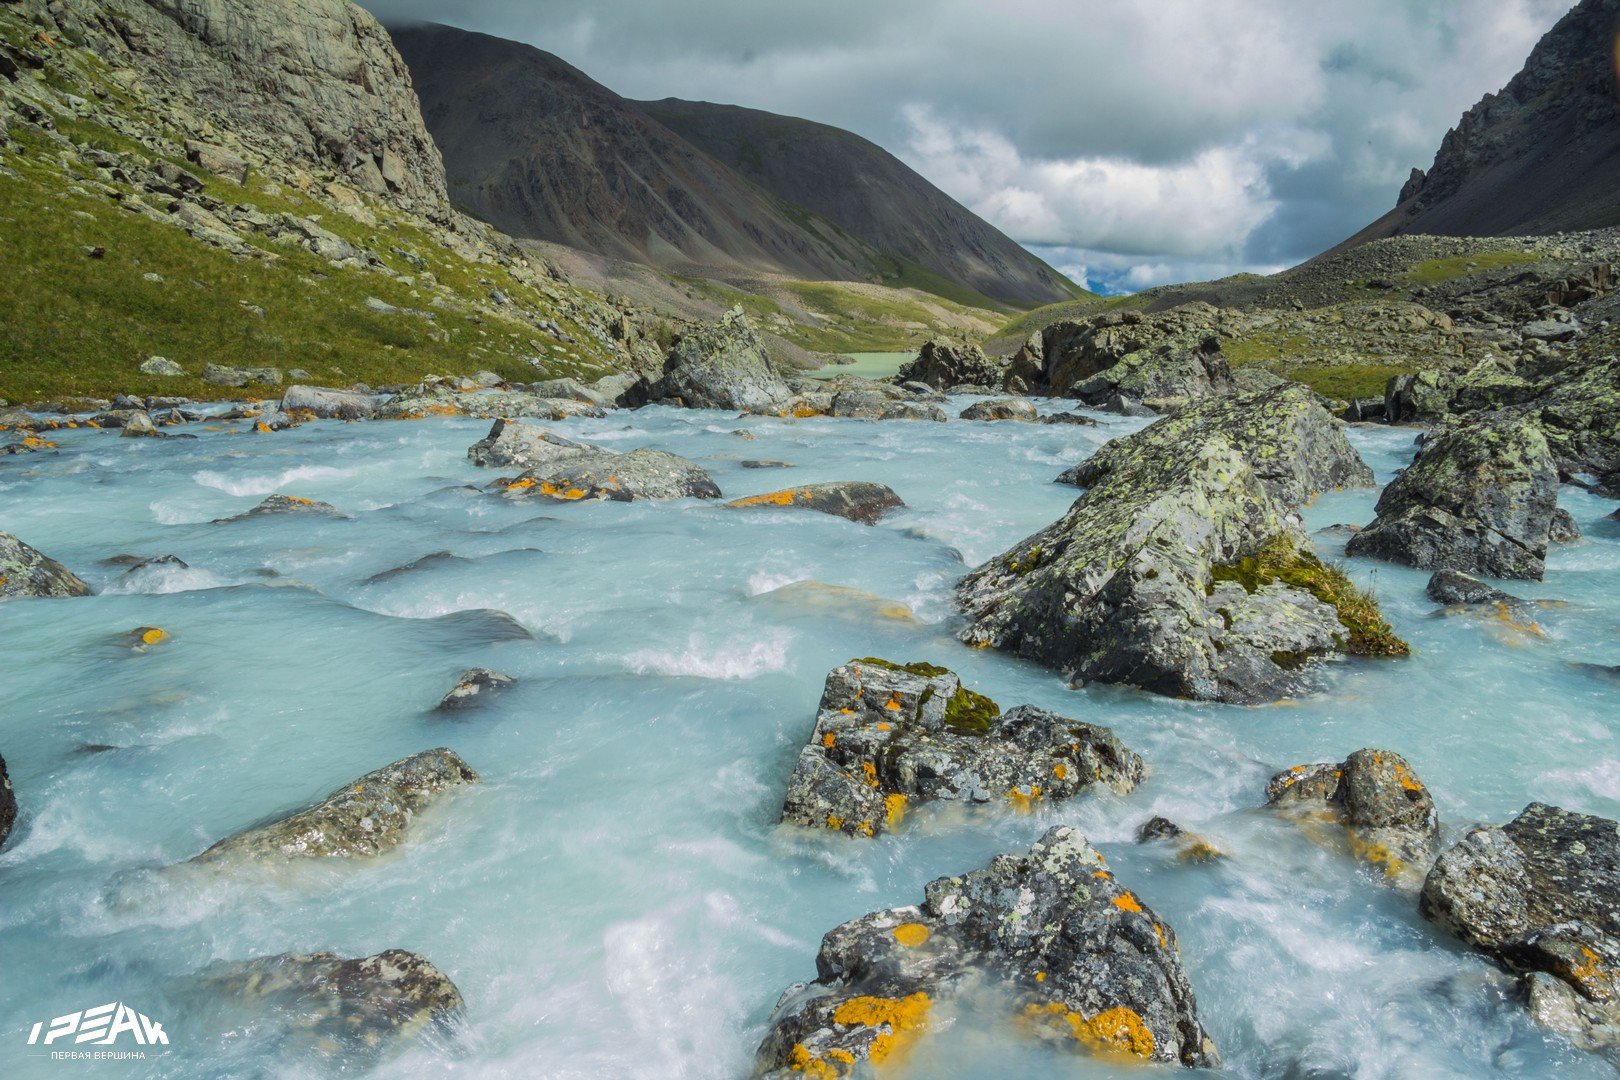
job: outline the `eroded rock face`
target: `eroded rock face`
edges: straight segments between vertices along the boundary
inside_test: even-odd
[[[1267,788],[1267,803],[1307,819],[1329,817],[1342,823],[1348,832],[1354,855],[1381,868],[1390,880],[1416,886],[1434,859],[1439,837],[1438,817],[1432,797],[1404,757],[1387,750],[1361,749],[1342,762],[1296,766],[1273,776]]]
[[[722,493],[707,472],[689,460],[671,453],[648,449],[619,453],[593,448],[583,453],[569,453],[527,471],[498,487],[507,496],[569,502],[589,500],[621,501],[656,500],[690,497],[706,499],[719,498]]]
[[[1106,729],[1027,705],[1003,713],[993,701],[962,686],[954,672],[929,664],[898,665],[879,659],[854,660],[832,671],[827,678],[811,740],[801,753],[787,791],[781,821],[869,837],[896,827],[909,807],[937,800],[1000,805],[1027,812],[1036,801],[1067,799],[1101,783],[1121,795],[1133,789],[1143,774],[1142,760]]]
[[[608,453],[599,447],[567,439],[543,428],[513,420],[496,420],[485,438],[468,449],[468,458],[474,465],[491,468],[537,469],[570,458],[593,453]]]
[[[777,412],[794,396],[772,363],[760,336],[740,308],[734,308],[715,325],[685,333],[671,351],[663,378],[655,390],[655,399],[674,400],[690,408],[710,408],[762,413]]]
[[[1450,569],[1496,577],[1541,579],[1557,497],[1558,471],[1540,427],[1522,418],[1478,419],[1444,429],[1427,439],[1412,464],[1385,489],[1376,506],[1377,519],[1350,539],[1346,553],[1383,559],[1426,569]]]
[[[1587,1047],[1620,1045],[1620,907],[1620,823],[1533,802],[1507,825],[1478,827],[1440,856],[1424,883],[1419,907],[1423,914],[1525,978],[1533,1016]]]
[[[933,337],[922,346],[917,357],[902,367],[895,377],[896,385],[915,381],[939,390],[963,384],[996,388],[1003,386],[1005,375],[1002,363],[987,356],[978,344]]]
[[[1085,679],[1123,683],[1174,696],[1245,703],[1274,700],[1309,687],[1308,660],[1340,650],[1366,655],[1400,655],[1406,648],[1379,617],[1375,603],[1313,554],[1292,504],[1329,486],[1362,481],[1370,475],[1329,416],[1303,390],[1287,389],[1200,403],[1180,415],[1110,444],[1080,470],[1079,482],[1091,485],[1065,517],[967,576],[958,586],[958,601],[970,620],[962,640],[1008,650]]]
[[[91,595],[91,587],[60,563],[46,556],[19,539],[7,533],[0,533],[0,599],[23,597],[50,598],[63,598]]]
[[[802,1075],[841,1077],[894,1061],[927,1032],[932,1011],[982,975],[1005,993],[1010,1015],[1034,1037],[1054,1033],[1077,1050],[1128,1055],[1147,1060],[1194,1067],[1218,1067],[1219,1054],[1198,1020],[1195,995],[1182,967],[1174,930],[1113,877],[1100,854],[1074,829],[1050,829],[1027,853],[998,855],[985,869],[930,882],[921,905],[878,911],[835,928],[822,939],[815,983],[791,989],[778,1007],[758,1056],[759,1073],[775,1078]]]
[[[1003,398],[977,402],[964,409],[959,416],[964,420],[992,421],[997,420],[1014,420],[1032,422],[1038,419],[1037,411],[1033,403],[1023,398]]]
[[[736,508],[774,507],[807,509],[842,517],[862,524],[875,525],[887,512],[906,506],[896,493],[885,485],[861,481],[846,481],[806,485],[733,500],[725,505]]]
[[[195,857],[192,862],[209,862],[232,858],[276,860],[316,857],[354,858],[375,856],[402,843],[414,817],[451,788],[480,782],[480,778],[457,754],[441,747],[407,757],[365,775],[335,791],[316,805],[278,820],[225,838]]]
[[[4,758],[0,756],[0,848],[4,845],[14,826],[17,815],[17,803]]]
[[[447,1033],[465,1009],[457,986],[426,958],[409,951],[394,949],[353,960],[328,952],[299,955],[286,954],[212,965],[197,976],[192,987],[204,1016],[222,1026],[246,1016],[242,1026],[251,1028],[255,1039],[271,1039],[279,1058],[315,1057],[344,1068],[365,1069],[406,1050],[413,1041],[434,1032]]]
[[[294,385],[287,388],[282,397],[281,408],[284,413],[307,412],[319,418],[331,418],[347,420],[371,419],[376,413],[376,404],[370,395],[335,389],[300,385]]]

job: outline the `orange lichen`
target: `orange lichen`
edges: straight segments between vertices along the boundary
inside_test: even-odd
[[[908,805],[908,797],[901,793],[891,793],[885,797],[887,823],[891,829],[898,825],[902,820]]]
[[[826,824],[828,828],[836,830],[842,829],[844,821],[840,816],[829,814],[826,819]]]
[[[741,498],[733,501],[731,505],[737,507],[746,507],[770,505],[779,506],[791,506],[798,497],[808,497],[808,493],[800,493],[789,489],[775,492]]]
[[[1156,1044],[1155,1037],[1140,1015],[1128,1007],[1118,1006],[1088,1017],[1057,1002],[1030,1004],[1024,1011],[1025,1019],[1063,1030],[1091,1050],[1122,1053],[1145,1059],[1152,1057]]]
[[[1101,870],[1094,871],[1091,876],[1095,879],[1104,880],[1109,880],[1113,878],[1111,872],[1105,869],[1099,869]]]
[[[144,627],[135,631],[142,645],[151,645],[166,640],[170,635],[162,629],[154,627]]]
[[[824,747],[831,748],[835,746],[836,740],[835,733],[831,732],[824,733],[822,741]]]
[[[861,765],[865,781],[871,788],[878,788],[878,784],[876,768],[875,764],[869,761],[864,761]]]
[[[893,935],[900,944],[908,948],[916,948],[925,943],[931,937],[931,932],[926,925],[919,923],[906,923],[894,928]]]
[[[926,992],[918,992],[903,998],[887,998],[868,996],[852,998],[841,1003],[833,1013],[833,1021],[838,1024],[881,1029],[869,1044],[868,1054],[875,1067],[903,1054],[926,1029],[928,1014],[933,1002]]]
[[[887,731],[891,730],[891,725],[880,722],[875,725],[876,730],[881,731]]]
[[[1060,762],[1054,765],[1053,772],[1056,779],[1061,780],[1065,779],[1068,774],[1068,768],[1064,763]]]
[[[1112,904],[1124,912],[1142,913],[1143,908],[1131,892],[1126,891],[1111,900]]]
[[[588,493],[584,489],[576,488],[562,488],[555,484],[548,482],[540,482],[539,489],[541,494],[550,497],[572,501],[576,501],[585,497]]]
[[[1031,785],[1027,794],[1016,787],[1010,790],[1007,797],[1017,812],[1022,813],[1030,813],[1033,809],[1033,803],[1039,800],[1042,795],[1042,789],[1037,785]]]
[[[814,1080],[833,1080],[848,1075],[855,1061],[853,1054],[840,1048],[831,1048],[819,1055],[814,1054],[800,1042],[794,1045],[789,1054],[788,1065],[790,1071],[803,1073]]]
[[[533,477],[520,477],[508,483],[504,490],[510,492],[525,490],[536,486],[537,482]]]

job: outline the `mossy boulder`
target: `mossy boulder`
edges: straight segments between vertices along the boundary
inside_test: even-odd
[[[1101,783],[1120,795],[1133,789],[1143,774],[1143,762],[1107,729],[1024,705],[1004,713],[994,701],[963,686],[957,674],[927,663],[898,664],[869,657],[836,668],[828,675],[812,734],[795,767],[784,803],[782,822],[870,837],[894,828],[913,805],[943,800],[1029,811],[1036,802],[1068,799]]]
[[[1245,703],[1273,701],[1313,686],[1311,660],[1342,651],[1388,656],[1405,650],[1381,619],[1375,602],[1314,556],[1294,506],[1328,487],[1365,483],[1371,476],[1332,418],[1303,389],[1282,388],[1196,403],[1177,416],[1109,444],[1073,478],[1089,488],[1062,519],[969,574],[958,586],[957,598],[969,621],[961,636],[970,644],[1001,648],[1059,669],[1079,679],[1123,683],[1178,697]]]
[[[44,598],[63,598],[89,595],[92,591],[89,585],[60,563],[50,558],[14,536],[0,531],[0,599],[27,597]]]
[[[1297,766],[1274,775],[1267,787],[1267,803],[1311,822],[1326,816],[1344,825],[1353,855],[1380,868],[1390,881],[1416,888],[1434,860],[1439,838],[1438,815],[1430,793],[1407,761],[1393,751],[1362,748],[1341,762]]]
[[[1219,1067],[1219,1055],[1199,1020],[1195,994],[1181,962],[1174,929],[1119,882],[1083,835],[1067,826],[1050,829],[1026,852],[999,854],[983,869],[930,882],[920,904],[877,911],[832,929],[822,939],[815,982],[789,988],[775,1010],[757,1059],[759,1074],[778,1080],[801,1076],[850,1077],[897,1062],[928,1031],[936,1009],[947,1008],[965,984],[986,977],[1004,990],[1015,1029],[1031,1039],[1051,1039],[1078,1052],[1190,1067]]]
[[[654,398],[693,408],[713,408],[758,413],[776,413],[794,396],[770,359],[765,343],[741,308],[733,308],[714,325],[685,332],[670,352],[662,379],[654,389]]]

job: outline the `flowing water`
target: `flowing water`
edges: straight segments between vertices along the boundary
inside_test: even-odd
[[[1538,612],[1539,628],[1434,611],[1421,573],[1353,560],[1417,655],[1403,662],[1333,664],[1318,695],[1261,709],[1183,703],[1102,685],[1073,691],[1051,672],[954,641],[950,590],[964,571],[1059,516],[1076,494],[1050,478],[1138,421],[1102,416],[1100,427],[759,419],[657,407],[554,427],[620,450],[652,445],[697,459],[731,497],[801,482],[863,478],[891,484],[910,506],[873,528],[798,510],[735,511],[704,503],[547,505],[485,495],[464,451],[488,426],[471,420],[311,425],[274,436],[205,431],[197,441],[122,440],[91,431],[60,433],[61,454],[11,459],[0,468],[0,525],[79,571],[99,596],[0,604],[0,740],[23,810],[0,866],[0,1075],[287,1076],[263,1024],[244,1022],[222,1037],[186,994],[187,976],[216,960],[325,948],[354,957],[397,946],[422,952],[453,978],[467,999],[467,1029],[449,1045],[420,1045],[379,1069],[379,1076],[732,1077],[745,1075],[775,999],[789,983],[812,978],[819,936],[842,920],[919,897],[925,881],[1025,847],[1052,823],[1076,824],[1104,851],[1119,877],[1176,927],[1205,1023],[1235,1077],[1612,1076],[1612,1070],[1530,1024],[1506,976],[1419,918],[1413,899],[1259,806],[1273,770],[1377,745],[1404,752],[1433,790],[1449,837],[1474,820],[1504,821],[1533,799],[1620,817],[1616,686],[1570,662],[1620,663],[1620,526],[1602,520],[1614,504],[1565,491],[1587,540],[1552,554],[1547,580],[1515,591],[1562,601]],[[1007,707],[1028,701],[1112,727],[1150,763],[1150,777],[1129,797],[1089,796],[1027,815],[919,809],[896,834],[869,841],[778,830],[781,794],[830,667],[865,654],[946,664]],[[419,818],[407,843],[378,860],[224,874],[165,871],[230,832],[306,803],[388,761],[441,744],[459,752],[484,778]],[[1139,1069],[1030,1044],[992,1015],[961,1014],[889,1075],[918,1078],[1135,1076]],[[35,1021],[118,1000],[166,1024],[172,1044],[143,1062],[64,1065],[25,1045]],[[451,721],[430,711],[460,669],[488,665],[519,679],[513,691]],[[1199,867],[1131,837],[1152,813],[1201,831],[1231,857]],[[1306,511],[1324,555],[1343,554],[1335,523],[1369,520],[1374,492],[1326,495]],[[350,519],[271,518],[211,525],[277,491],[335,503]],[[1360,429],[1352,437],[1384,482],[1413,452],[1412,430]],[[190,566],[125,571],[102,561],[119,554],[177,555]],[[136,654],[115,639],[142,624],[166,628],[173,639]],[[792,471],[743,470],[742,458],[787,460]]]

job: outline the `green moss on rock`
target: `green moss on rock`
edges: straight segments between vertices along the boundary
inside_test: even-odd
[[[984,734],[989,731],[993,722],[1002,713],[999,705],[991,698],[960,686],[946,705],[944,721],[947,728],[959,734]],[[875,657],[868,657],[852,661],[853,663],[904,672],[926,678],[956,674],[946,668],[924,662],[901,664]],[[920,704],[925,704],[932,695],[932,689],[925,691]]]
[[[1236,582],[1251,594],[1263,586],[1276,582],[1308,591],[1319,600],[1334,607],[1346,631],[1345,648],[1350,653],[1364,656],[1393,657],[1410,655],[1410,646],[1395,634],[1389,624],[1383,620],[1376,600],[1371,593],[1355,585],[1339,567],[1323,563],[1313,552],[1296,547],[1287,537],[1281,537],[1268,544],[1255,555],[1239,560],[1236,564],[1213,567],[1211,587],[1218,582]]]

